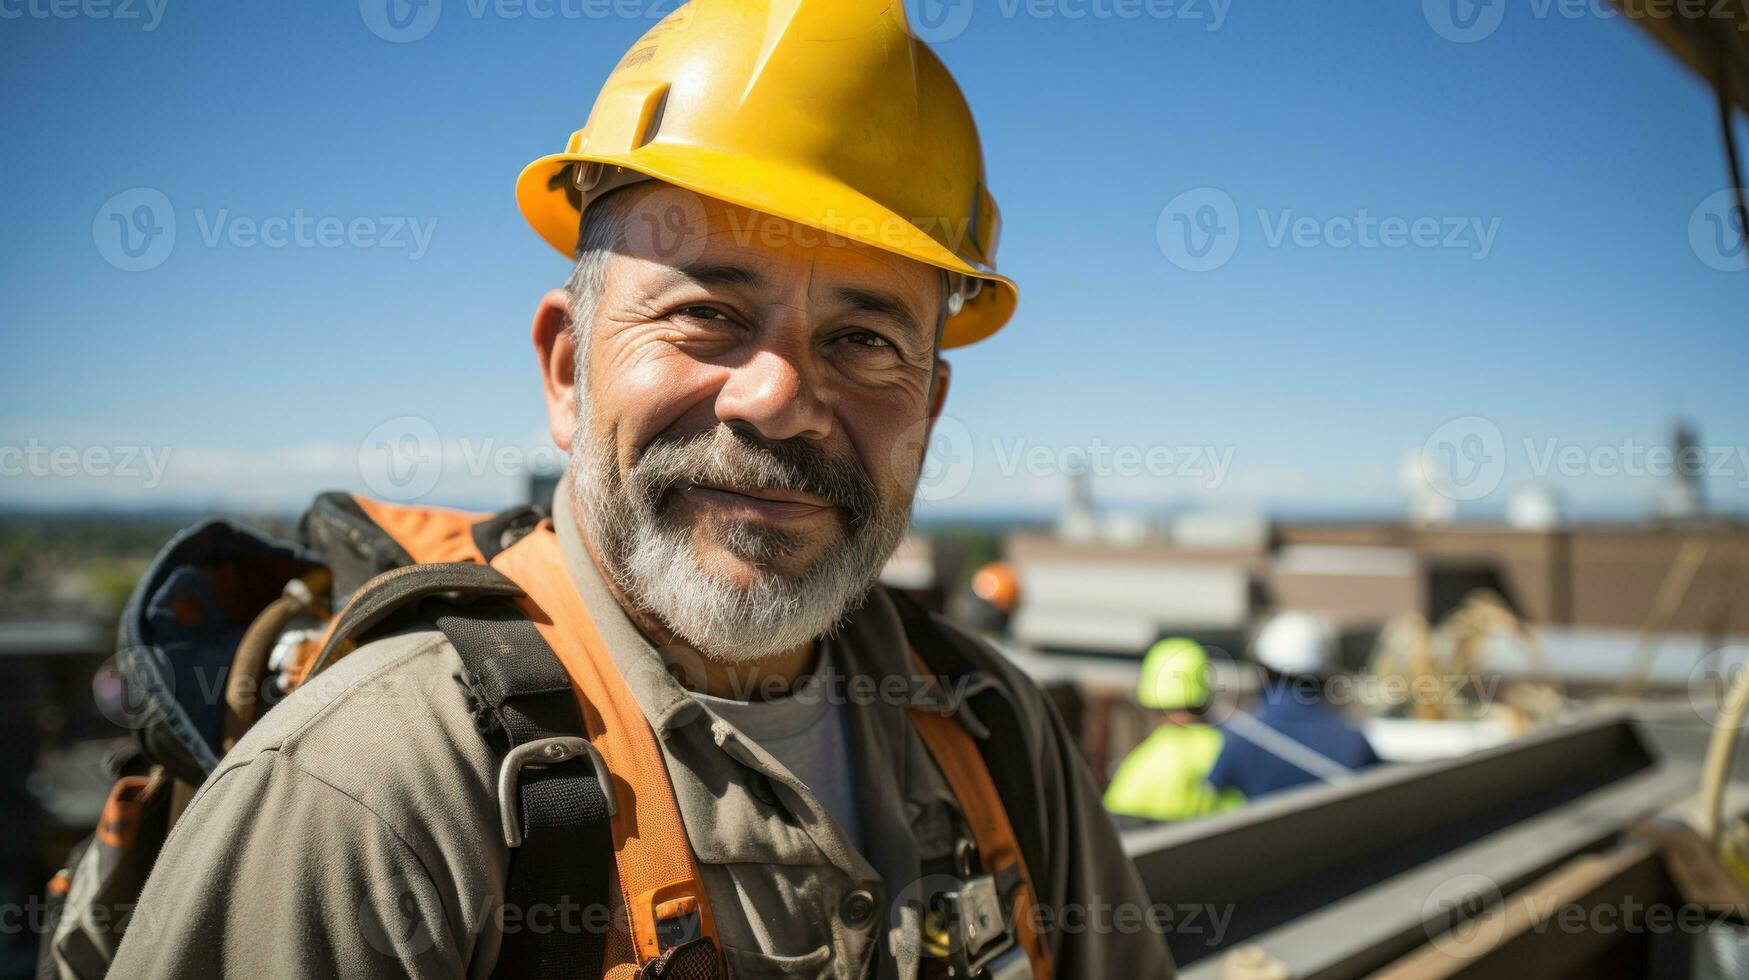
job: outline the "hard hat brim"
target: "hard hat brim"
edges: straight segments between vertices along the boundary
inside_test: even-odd
[[[944,349],[969,345],[998,331],[1012,315],[1019,299],[1014,281],[961,257],[943,238],[947,229],[926,230],[842,182],[818,174],[743,157],[733,157],[701,148],[648,143],[626,154],[560,153],[541,157],[527,166],[518,178],[516,192],[520,210],[532,228],[567,259],[575,255],[581,215],[566,187],[573,165],[589,162],[620,166],[692,192],[743,207],[983,281],[985,285],[946,324],[941,345]]]

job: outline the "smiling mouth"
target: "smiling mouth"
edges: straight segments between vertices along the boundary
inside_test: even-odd
[[[733,488],[693,482],[680,488],[681,499],[717,509],[726,510],[738,516],[775,521],[799,520],[835,511],[835,507],[813,496],[766,488]]]

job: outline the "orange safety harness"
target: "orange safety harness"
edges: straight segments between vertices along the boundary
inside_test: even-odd
[[[487,566],[515,588],[504,594],[542,639],[571,681],[588,744],[579,748],[604,768],[617,892],[612,901],[623,911],[628,928],[609,932],[601,975],[615,980],[668,974],[656,972],[673,946],[671,923],[684,919],[694,923],[687,940],[706,939],[718,974],[715,924],[656,737],[616,667],[566,569],[550,520],[544,520],[501,549],[477,533],[487,515],[356,500],[364,514],[404,549],[416,566],[386,572],[359,589],[331,624],[320,650],[291,672],[300,684],[351,650],[396,607],[438,595],[448,601],[464,588],[437,573],[426,585],[407,585],[436,563]],[[980,865],[991,870],[980,885],[946,897],[966,901],[986,899],[984,907],[962,909],[962,914],[980,917],[987,934],[990,896],[998,898],[1006,943],[990,942],[982,933],[955,952],[956,976],[1025,976],[1013,968],[1029,969],[1034,980],[1050,980],[1053,966],[1046,937],[1039,932],[1034,914],[1037,898],[1015,830],[977,740],[950,713],[918,707],[910,712],[915,728],[957,798],[975,843]],[[401,602],[382,594],[398,586],[409,593]],[[514,792],[514,765],[500,784]],[[913,661],[927,674],[930,666],[913,652]]]

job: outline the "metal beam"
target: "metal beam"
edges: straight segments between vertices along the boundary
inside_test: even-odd
[[[1322,787],[1260,802],[1247,810],[1202,822],[1130,831],[1125,844],[1156,902],[1175,907],[1200,906],[1232,918],[1222,934],[1169,935],[1180,966],[1195,963],[1244,941],[1264,941],[1272,954],[1293,953],[1295,976],[1348,975],[1358,954],[1375,968],[1427,940],[1421,909],[1430,887],[1413,879],[1436,866],[1446,879],[1472,869],[1446,863],[1467,860],[1480,870],[1489,842],[1512,841],[1514,845],[1486,866],[1513,879],[1493,881],[1509,889],[1658,808],[1691,784],[1692,775],[1663,769],[1637,727],[1623,716],[1610,716],[1536,734],[1462,759],[1376,771],[1341,787]],[[1366,917],[1330,918],[1382,894],[1388,904],[1371,906]],[[1409,908],[1401,907],[1409,896],[1388,894],[1390,885],[1408,880],[1421,889]],[[1300,924],[1321,923],[1310,935],[1300,935]],[[1538,836],[1527,839],[1517,832],[1535,826]]]

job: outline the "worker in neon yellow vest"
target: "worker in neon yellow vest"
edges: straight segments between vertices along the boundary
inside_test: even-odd
[[[1246,798],[1237,790],[1215,788],[1207,779],[1225,741],[1219,729],[1202,721],[1211,693],[1209,658],[1201,645],[1184,638],[1169,638],[1157,642],[1144,657],[1138,693],[1139,704],[1160,714],[1160,725],[1121,762],[1104,796],[1104,805],[1113,813],[1161,821],[1188,820],[1242,807]]]

